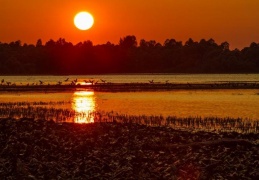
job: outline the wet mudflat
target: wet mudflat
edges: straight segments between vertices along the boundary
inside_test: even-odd
[[[98,123],[86,124],[64,123],[56,123],[52,121],[25,119],[16,120],[8,119],[0,119],[0,141],[1,145],[0,158],[0,179],[15,179],[19,178],[24,179],[186,179],[190,178],[197,179],[255,179],[259,177],[259,134],[241,134],[232,132],[225,133],[195,132],[175,130],[168,127],[153,127],[130,123]]]

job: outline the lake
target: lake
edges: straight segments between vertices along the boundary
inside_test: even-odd
[[[240,118],[250,120],[259,120],[259,89],[222,89],[212,90],[182,90],[139,92],[98,92],[83,90],[71,92],[0,92],[0,99],[1,117],[7,117],[11,114],[17,117],[22,117],[22,109],[17,110],[17,114],[4,110],[9,108],[8,103],[13,109],[21,107],[43,107],[47,109],[60,109],[75,112],[69,119],[78,122],[85,122],[83,121],[93,122],[94,119],[75,115],[85,113],[84,116],[87,116],[87,113],[95,111],[110,112],[115,112],[119,114],[130,115],[166,116],[187,117],[217,117],[224,118],[228,117],[235,118]],[[17,84],[38,83],[40,80],[52,84],[62,80],[65,84],[65,79],[69,78],[68,81],[76,79],[80,82],[91,79],[98,80],[104,80],[108,82],[116,83],[135,82],[146,83],[150,80],[154,80],[154,82],[163,82],[167,81],[177,83],[188,83],[199,82],[206,83],[228,81],[240,81],[255,82],[259,81],[259,74],[208,74],[210,75],[200,74],[193,75],[187,74],[145,74],[143,75],[96,75],[74,76],[0,76],[0,78]],[[27,102],[27,104],[22,104],[22,102]]]

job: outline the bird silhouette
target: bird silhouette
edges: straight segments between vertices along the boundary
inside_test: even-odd
[[[154,83],[154,80],[149,80],[149,83],[152,84]]]
[[[74,86],[75,85],[77,85],[78,79],[76,79],[72,81],[71,83],[71,85],[73,81]]]
[[[100,79],[102,83],[106,83],[106,80]]]
[[[39,80],[41,86],[42,85],[45,83],[43,81]]]
[[[61,85],[62,83],[63,82],[59,81],[58,80],[57,85]]]
[[[66,82],[70,79],[68,78],[64,80]]]

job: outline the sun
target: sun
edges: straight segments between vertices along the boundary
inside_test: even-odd
[[[78,29],[82,30],[86,30],[90,29],[93,25],[94,23],[94,19],[92,15],[90,13],[82,11],[82,12],[77,13],[74,18],[74,24]]]

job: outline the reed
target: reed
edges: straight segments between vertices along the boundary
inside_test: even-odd
[[[62,122],[100,122],[98,123],[106,122],[133,123],[142,124],[150,126],[166,126],[171,127],[177,129],[182,129],[194,131],[203,131],[226,132],[231,132],[233,131],[243,133],[259,133],[259,120],[255,120],[238,118],[224,117],[226,118],[212,117],[181,117],[171,116],[165,117],[161,115],[156,116],[152,115],[151,116],[143,115],[135,115],[119,114],[113,111],[109,112],[99,111],[77,112],[76,111],[63,108],[55,108],[54,105],[61,105],[67,103],[62,101],[63,102],[16,102],[0,103],[0,118],[13,118],[17,119],[24,118],[31,118],[36,119],[53,120],[59,123]]]

